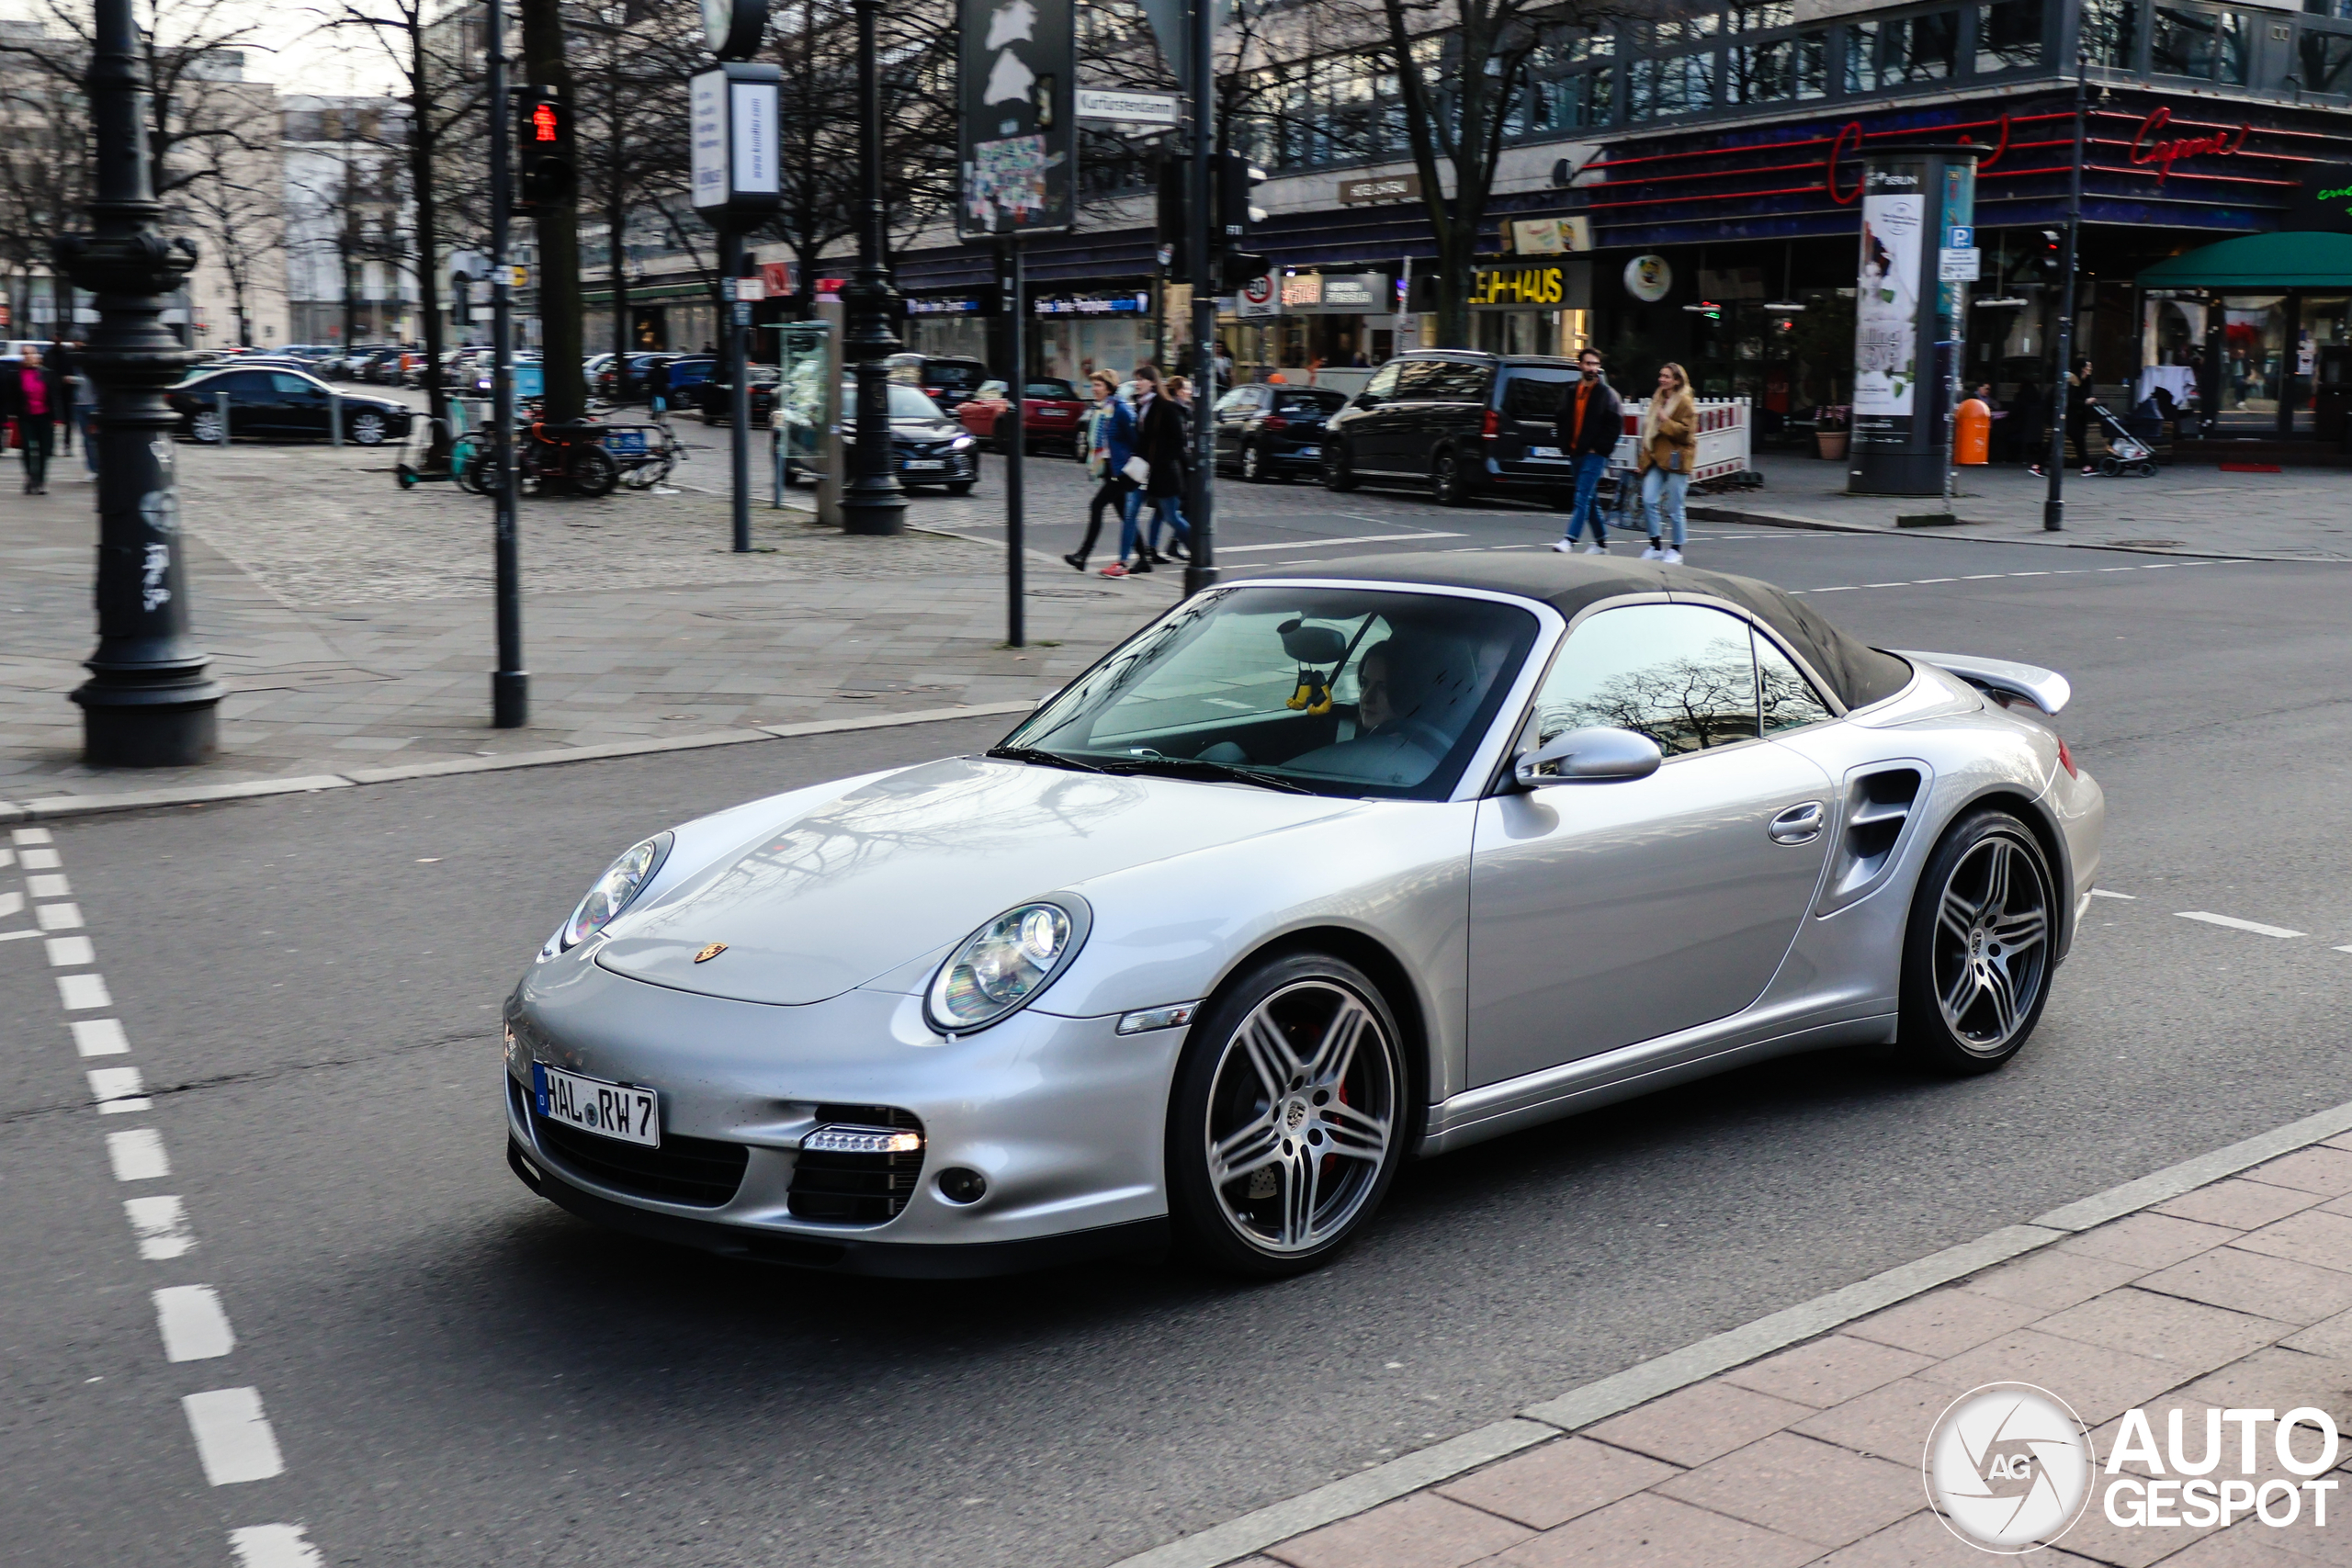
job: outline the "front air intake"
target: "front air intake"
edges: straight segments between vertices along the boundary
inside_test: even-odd
[[[915,1190],[925,1155],[922,1122],[912,1112],[890,1107],[823,1104],[816,1108],[816,1128],[803,1139],[788,1193],[788,1209],[795,1218],[826,1223],[871,1225],[887,1223],[902,1212]]]

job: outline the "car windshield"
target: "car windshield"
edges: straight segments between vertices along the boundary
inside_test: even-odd
[[[1032,379],[1027,382],[1025,396],[1031,399],[1074,400],[1080,396],[1069,381],[1057,379]]]
[[[894,420],[915,420],[940,421],[946,417],[937,405],[919,388],[900,383],[888,383],[888,416]],[[856,416],[857,391],[854,382],[845,382],[841,389],[842,422],[854,425]]]
[[[926,380],[944,388],[957,389],[972,387],[986,375],[980,367],[940,361],[931,361],[923,368],[923,376]]]
[[[1531,612],[1491,600],[1389,590],[1265,584],[1219,590],[1189,602],[1109,655],[1007,739],[1001,750],[1067,759],[1074,765],[1214,778],[1219,773],[1332,795],[1442,799],[1451,794],[1533,641],[1538,623]]]
[[[1301,389],[1282,392],[1277,407],[1280,413],[1316,416],[1327,414],[1344,405],[1347,398],[1339,392]]]

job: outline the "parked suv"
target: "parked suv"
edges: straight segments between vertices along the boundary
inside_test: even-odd
[[[1413,351],[1385,363],[1326,426],[1322,474],[1330,490],[1346,491],[1366,482],[1406,482],[1426,486],[1441,504],[1462,505],[1483,494],[1515,494],[1564,505],[1573,499],[1574,462],[1558,448],[1554,423],[1562,399],[1578,378],[1577,366],[1569,359],[1447,350]]]

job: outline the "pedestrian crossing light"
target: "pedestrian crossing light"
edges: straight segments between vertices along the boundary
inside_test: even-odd
[[[577,188],[572,117],[569,107],[552,88],[532,87],[518,94],[516,108],[516,210],[526,213],[567,200]]]

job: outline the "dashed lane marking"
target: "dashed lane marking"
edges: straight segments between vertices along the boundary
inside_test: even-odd
[[[2279,939],[2300,938],[2306,934],[2301,931],[2205,911],[2177,911],[2177,917]]]
[[[0,933],[0,941],[6,941],[29,939],[41,935],[41,932],[34,929],[26,929]]]
[[[119,1020],[104,1019],[90,1021],[74,1021],[70,1024],[77,1054],[84,1057],[127,1054],[130,1048]]]
[[[183,1396],[182,1403],[208,1483],[216,1486],[269,1479],[283,1472],[283,1460],[256,1388],[243,1387],[211,1391]]]
[[[170,1174],[169,1161],[159,1133],[153,1129],[139,1129],[107,1134],[107,1149],[116,1179],[122,1182],[160,1179]]]
[[[1367,543],[1384,543],[1467,536],[1458,532],[1422,533],[1340,537],[1315,537],[1285,542],[1214,547],[1216,556],[1301,547],[1319,547]]]
[[[65,937],[50,937],[46,943],[49,964],[59,968],[87,966],[95,962],[94,945],[91,938],[80,935]]]
[[[34,898],[67,897],[72,893],[69,880],[63,874],[45,875],[34,875],[27,878],[28,890]]]
[[[231,1542],[239,1568],[325,1568],[323,1557],[305,1537],[305,1527],[300,1523],[243,1527],[231,1531]]]
[[[107,1009],[112,1006],[111,998],[102,976],[95,972],[60,976],[56,977],[62,1008],[68,1010],[87,1010]]]
[[[234,1348],[235,1338],[217,1292],[209,1285],[164,1287],[152,1293],[167,1359],[175,1363],[227,1356]]]
[[[142,1259],[160,1261],[179,1258],[195,1249],[197,1244],[181,1198],[175,1194],[125,1200],[124,1207]]]
[[[84,922],[77,904],[71,902],[40,904],[36,909],[36,917],[40,929],[45,931],[72,931],[80,928]]]
[[[2093,888],[2091,892],[2091,897],[2136,901],[2138,897],[2100,888]]]
[[[19,847],[30,845],[48,845],[53,843],[53,837],[50,829],[43,828],[23,828],[12,830],[11,842]]]
[[[24,895],[11,891],[0,893],[0,918],[12,917],[21,912],[24,907]]]
[[[117,1113],[149,1110],[152,1102],[146,1095],[140,1069],[134,1066],[89,1069],[85,1074],[94,1099],[101,1113]]]
[[[46,871],[58,869],[62,863],[58,851],[49,848],[23,848],[18,851],[20,864],[28,871]]]

